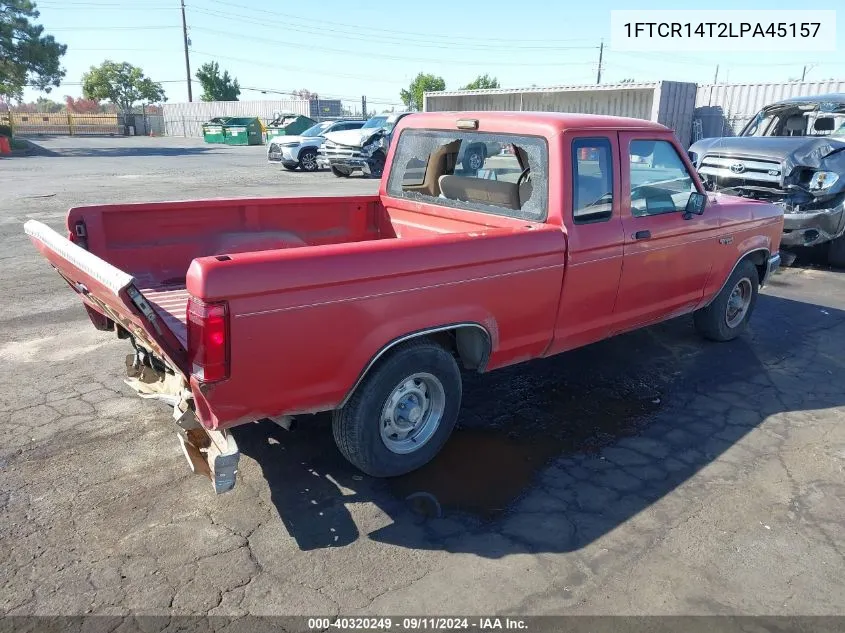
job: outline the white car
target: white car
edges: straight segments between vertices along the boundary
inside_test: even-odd
[[[280,163],[288,170],[300,169],[311,172],[318,170],[317,157],[317,151],[327,133],[359,129],[364,126],[365,121],[357,120],[323,121],[306,130],[300,136],[285,136],[275,137],[268,146],[267,159],[269,163]]]

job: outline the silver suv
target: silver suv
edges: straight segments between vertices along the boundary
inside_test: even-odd
[[[304,171],[312,172],[318,170],[317,157],[317,151],[323,140],[326,133],[358,129],[364,125],[366,121],[356,120],[339,120],[335,121],[323,121],[306,130],[300,136],[283,136],[274,138],[267,148],[267,160],[271,163],[281,163],[287,170],[295,170],[299,167]]]

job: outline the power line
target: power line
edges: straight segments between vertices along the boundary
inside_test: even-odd
[[[447,43],[451,49],[465,50],[494,51],[506,53],[515,50],[535,50],[550,51],[573,50],[589,50],[599,48],[595,46],[541,46],[513,44],[489,44],[485,46],[478,44],[461,44],[454,41],[457,37],[448,42],[432,42],[432,38],[425,36],[425,40],[417,41],[407,37],[394,36],[387,34],[379,34],[378,42],[402,45],[412,44],[417,47],[442,49]],[[316,26],[292,25],[288,22],[284,22],[268,20],[258,20],[238,14],[222,11],[191,6],[192,11],[202,14],[265,27],[270,26],[283,26],[285,30],[303,33],[311,36],[324,37],[332,37],[332,34],[342,35],[345,39],[373,43],[373,37],[371,32],[357,33],[353,31]]]
[[[333,73],[317,71],[309,67],[298,67],[258,61],[254,59],[241,58],[221,55],[192,49],[192,53],[201,55],[215,59],[222,59],[247,63],[253,65],[296,72],[308,72],[312,74],[330,76],[349,79],[356,79],[364,81],[371,81],[385,83],[394,83],[393,79],[386,78],[382,76],[366,76],[342,73]]]
[[[49,32],[58,31],[78,31],[82,30],[91,31],[122,30],[152,30],[175,29],[182,28],[175,25],[158,25],[136,26],[128,26],[118,25],[110,26],[85,26],[63,27],[51,27]]]
[[[415,36],[429,42],[434,38],[443,38],[451,40],[459,39],[466,41],[474,41],[486,43],[495,41],[505,43],[509,48],[513,46],[514,37],[497,38],[493,37],[477,37],[442,35],[441,34],[406,31],[391,29],[392,33]],[[372,33],[374,29],[370,26],[336,22],[325,20],[315,20],[298,16],[292,14],[262,9],[249,9],[253,11],[278,16],[290,20],[297,20],[307,22],[317,22],[319,29],[325,24],[340,26],[346,29],[356,29],[363,30],[368,33]],[[243,5],[233,3],[222,0],[208,0],[212,3],[242,9]],[[586,38],[575,38],[573,39],[549,40],[556,42],[590,41]],[[384,36],[380,33],[379,40]],[[194,6],[191,8],[200,8]]]
[[[241,90],[255,91],[257,92],[278,94],[284,96],[289,96],[295,98],[296,90],[285,90],[251,87],[246,87],[242,86]],[[329,99],[335,99],[343,101],[358,101],[361,96],[341,95],[319,92],[320,101],[324,98]],[[392,100],[382,97],[368,97],[367,98],[368,103],[375,103],[381,105],[405,105],[399,100]]]
[[[140,6],[132,6],[113,4],[107,4],[79,2],[63,2],[60,4],[47,3],[42,1],[37,4],[38,9],[49,9],[53,11],[63,10],[76,11],[83,8],[92,8],[100,10],[140,11],[146,12],[152,10],[163,10],[167,11],[174,10],[178,10],[178,7],[164,6],[150,6],[146,5]]]
[[[379,54],[364,53],[353,50],[320,46],[314,52],[328,52],[373,59],[397,61],[409,61],[436,64],[454,64],[482,66],[488,67],[493,66],[514,66],[523,67],[525,63],[515,62],[502,62],[491,60],[482,61],[468,60],[449,60]],[[291,44],[267,38],[262,38],[251,35],[246,35],[202,27],[192,26],[191,31],[205,32],[220,36],[224,36],[263,42],[275,47],[302,49],[300,44]],[[556,67],[574,65],[594,64],[594,62],[561,62],[550,63],[533,63],[532,66]]]

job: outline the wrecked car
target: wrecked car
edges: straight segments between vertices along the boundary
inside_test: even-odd
[[[231,428],[266,418],[288,429],[293,417],[331,411],[335,445],[350,463],[371,476],[391,478],[428,464],[446,443],[460,416],[463,370],[483,373],[531,359],[550,356],[671,318],[691,313],[697,331],[713,341],[730,341],[743,333],[753,313],[759,288],[778,266],[784,213],[777,205],[705,191],[673,131],[657,123],[636,119],[543,112],[440,112],[405,117],[396,128],[378,194],[328,197],[221,199],[76,207],[68,211],[65,236],[33,218],[23,225],[33,244],[79,297],[96,328],[131,343],[126,361],[128,384],[144,396],[170,404],[184,454],[195,471],[209,475],[218,493],[235,486],[239,451]],[[479,170],[467,170],[457,158],[481,143],[505,150],[484,160]]]
[[[356,171],[360,171],[366,176],[381,178],[394,127],[404,117],[412,113],[403,113],[384,115],[373,117],[359,130],[349,133],[328,133],[318,152],[318,166],[329,167],[336,177],[347,177]],[[481,169],[487,157],[499,154],[502,148],[501,144],[490,142],[479,142],[462,147],[456,159],[458,165],[468,172],[476,172]]]
[[[845,94],[827,94],[810,97],[791,98],[766,106],[748,123],[737,137],[707,138],[694,143],[689,150],[690,156],[707,188],[753,199],[769,201],[784,209],[784,234],[781,241],[782,247],[822,247],[826,249],[828,262],[835,267],[845,267]]]
[[[268,144],[267,159],[269,163],[281,163],[284,168],[292,171],[298,168],[304,171],[311,172],[318,170],[317,157],[318,148],[325,139],[325,134],[349,130],[356,130],[361,128],[365,122],[354,120],[322,121],[304,131],[300,135],[276,137]]]
[[[381,178],[384,169],[392,131],[399,120],[408,115],[409,112],[381,115],[370,118],[359,130],[325,133],[325,139],[318,150],[317,163],[321,168],[329,168],[336,177],[347,177],[356,171],[360,171],[366,176]]]

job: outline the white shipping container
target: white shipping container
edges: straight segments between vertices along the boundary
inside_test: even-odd
[[[692,117],[696,96],[696,83],[661,81],[657,82],[596,85],[577,85],[519,89],[496,89],[426,93],[424,99],[424,111],[538,111],[586,113],[632,117],[658,122],[672,128],[685,146],[690,145]]]

